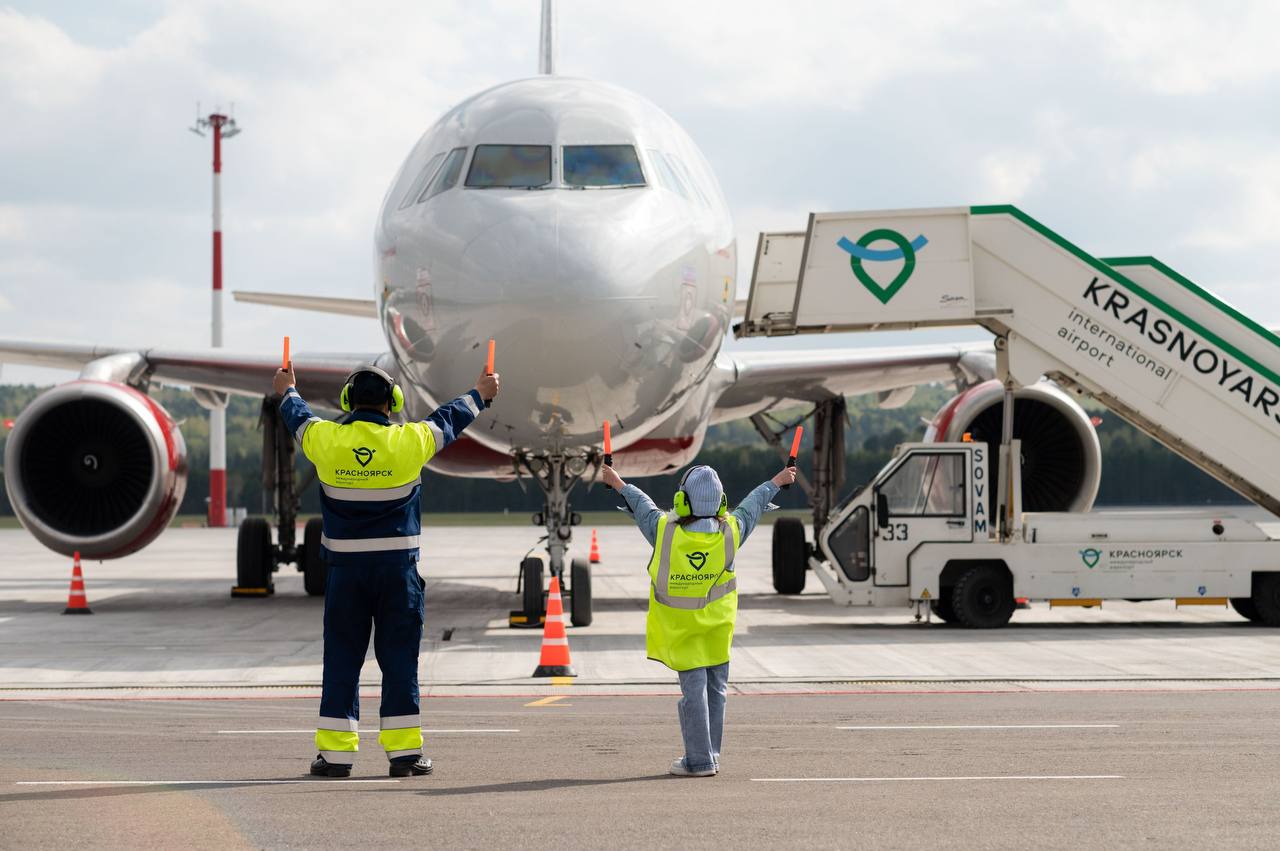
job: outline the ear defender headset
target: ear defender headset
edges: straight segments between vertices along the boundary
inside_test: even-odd
[[[354,409],[350,401],[350,393],[353,380],[358,376],[364,374],[371,374],[383,380],[389,389],[390,403],[390,409],[392,413],[398,413],[404,408],[404,393],[387,372],[378,367],[370,365],[359,368],[348,376],[341,391],[339,400],[341,409],[345,412],[349,412]]]
[[[691,473],[705,465],[689,467],[682,477],[673,499],[673,507],[677,516],[681,518],[693,517],[691,504],[685,488],[686,483]],[[722,517],[727,513],[727,495],[722,492],[720,503],[715,516]]]

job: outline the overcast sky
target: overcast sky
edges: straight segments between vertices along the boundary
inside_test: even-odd
[[[1013,202],[1096,255],[1154,254],[1262,321],[1280,325],[1280,4],[1264,2],[930,2],[758,2],[561,0],[559,71],[614,82],[651,98],[684,125],[715,167],[734,213],[745,265],[760,229],[802,229],[809,211]],[[179,348],[206,344],[209,332],[210,141],[188,134],[197,106],[233,105],[244,132],[226,144],[224,186],[226,287],[372,298],[372,229],[381,198],[408,149],[440,113],[472,92],[537,71],[538,1],[412,2],[63,2],[44,0],[0,7],[0,336]],[[228,299],[226,346],[273,353],[283,332],[302,349],[382,350],[376,323],[236,304]],[[64,374],[7,366],[0,381],[51,381]]]

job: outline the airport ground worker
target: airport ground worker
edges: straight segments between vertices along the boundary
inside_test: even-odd
[[[350,414],[338,423],[317,418],[297,391],[291,365],[277,371],[273,384],[285,421],[319,474],[323,515],[322,555],[328,564],[324,613],[324,664],[320,715],[315,740],[319,753],[310,768],[313,776],[349,777],[358,745],[358,686],[372,627],[376,659],[383,674],[379,739],[390,761],[390,777],[431,774],[432,762],[423,756],[419,709],[418,660],[423,629],[425,584],[418,574],[421,472],[426,462],[460,435],[498,393],[498,374],[483,374],[473,390],[436,410],[425,421],[392,425],[389,415],[402,409],[405,397],[390,375],[376,367],[362,367],[350,375],[341,393],[341,406]]]
[[[647,655],[678,672],[682,696],[677,706],[685,752],[668,770],[674,775],[703,777],[718,774],[731,646],[737,610],[737,599],[734,557],[781,486],[794,482],[797,468],[790,466],[753,490],[731,514],[718,474],[710,466],[693,466],[682,476],[672,512],[664,512],[638,487],[626,484],[610,466],[604,466],[601,481],[620,492],[645,538],[655,547],[649,563],[650,595],[646,629]]]

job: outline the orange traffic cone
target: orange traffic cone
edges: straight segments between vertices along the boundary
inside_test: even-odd
[[[564,624],[563,606],[558,577],[553,576],[551,580],[540,659],[532,677],[577,677],[571,664],[568,642]]]
[[[593,528],[589,558],[589,562],[593,564],[600,563],[601,559],[598,544],[597,531]]]
[[[74,554],[73,572],[70,587],[67,606],[62,614],[93,614],[88,605],[80,562],[80,554],[77,550]]]

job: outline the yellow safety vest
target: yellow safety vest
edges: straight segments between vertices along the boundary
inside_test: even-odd
[[[315,418],[302,425],[300,439],[304,455],[314,463],[322,489],[325,512],[322,545],[333,554],[385,553],[391,551],[417,552],[420,542],[420,518],[417,501],[423,468],[442,441],[435,424],[428,422],[389,425],[361,420],[339,423]]]
[[[649,564],[650,598],[646,629],[647,656],[677,671],[718,665],[728,662],[737,612],[737,585],[733,562],[741,538],[736,517],[721,518],[718,532],[693,532],[680,525],[674,512],[660,518],[655,535],[657,543]]]

